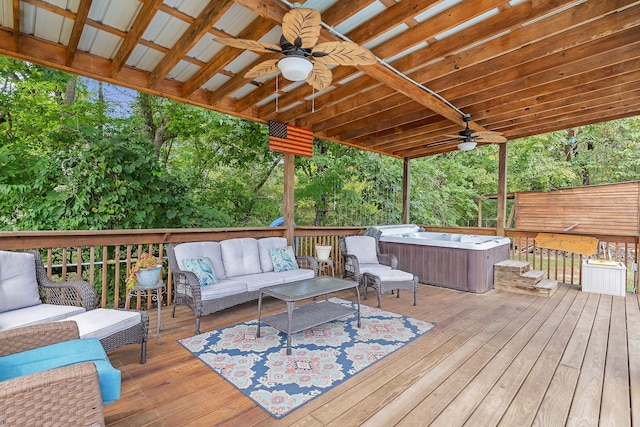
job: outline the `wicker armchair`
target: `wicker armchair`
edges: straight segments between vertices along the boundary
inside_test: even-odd
[[[339,246],[343,260],[343,277],[348,278],[350,277],[360,284],[362,273],[376,269],[397,269],[398,262],[396,256],[392,254],[381,254],[379,251],[379,243],[377,238],[369,236],[339,236]],[[371,253],[375,252],[377,260],[366,260],[366,262],[358,259],[358,255],[349,252],[347,239],[355,238],[360,240],[359,244],[371,245],[376,247],[365,248]]]
[[[70,305],[81,306],[88,311],[97,308],[99,301],[93,285],[85,281],[52,282],[47,275],[45,266],[38,251],[27,251],[34,255],[37,280],[41,299],[44,303],[60,305]],[[141,363],[146,363],[146,348],[148,337],[149,317],[147,312],[142,311],[140,324],[118,331],[99,340],[107,353],[124,345],[141,343]]]
[[[85,362],[20,377],[0,382],[0,426],[58,426],[81,425],[85,426],[104,425],[104,418],[102,400],[97,370],[93,363]],[[0,332],[0,357],[60,342],[77,339],[79,335],[76,323],[65,321],[25,327]]]

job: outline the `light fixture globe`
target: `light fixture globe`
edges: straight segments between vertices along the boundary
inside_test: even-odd
[[[287,56],[279,61],[277,65],[285,79],[292,81],[300,81],[305,80],[313,68],[313,64],[307,59],[301,56]]]
[[[476,147],[477,143],[472,141],[462,141],[464,142],[460,142],[457,146],[459,150],[464,151],[468,151],[473,149]]]

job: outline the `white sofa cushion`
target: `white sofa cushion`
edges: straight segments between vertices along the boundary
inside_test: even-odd
[[[266,286],[270,286],[284,283],[284,279],[277,273],[273,272],[268,272],[266,273],[260,273],[240,276],[234,277],[234,280],[243,281],[247,287],[247,291],[254,291]]]
[[[182,259],[195,259],[207,257],[211,262],[215,275],[218,279],[222,280],[227,277],[222,260],[221,251],[221,246],[219,242],[204,241],[202,242],[192,242],[179,244],[174,247],[174,252],[179,266],[182,270]]]
[[[201,287],[201,300],[209,300],[226,296],[238,294],[242,293],[247,291],[247,284],[243,282],[229,279],[225,279],[216,284],[212,286]]]
[[[310,279],[314,277],[314,271],[309,269],[299,269],[295,270],[292,270],[275,273],[276,274],[283,278],[285,284],[286,283],[301,280]]]
[[[262,272],[269,272],[274,271],[274,268],[271,256],[269,250],[273,248],[282,248],[287,246],[287,242],[286,238],[280,237],[270,237],[266,238],[262,238],[258,240],[258,245],[259,251],[260,261]]]
[[[37,305],[9,311],[0,314],[0,331],[13,328],[38,324],[49,323],[64,319],[70,316],[81,313],[85,311],[84,307],[47,304]]]
[[[345,244],[347,252],[348,253],[356,256],[359,264],[374,264],[379,263],[377,256],[376,239],[370,236],[349,236],[345,238]]]
[[[112,309],[98,308],[66,318],[62,320],[72,320],[77,322],[80,338],[93,338],[102,339],[109,336],[134,326],[141,322],[141,316],[138,311],[120,310]]]
[[[31,306],[38,305],[42,303],[39,296],[35,268],[35,263],[33,254],[27,253],[4,251],[0,251],[0,313]]]
[[[226,275],[229,278],[246,275],[260,273],[262,272],[260,263],[260,259],[257,239],[253,238],[235,238],[220,242],[220,246],[222,255],[222,259]]]

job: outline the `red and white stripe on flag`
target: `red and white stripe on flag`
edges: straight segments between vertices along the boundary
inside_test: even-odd
[[[313,134],[312,130],[299,127],[276,121],[270,120],[268,124],[269,128],[269,149],[273,151],[292,154],[300,156],[313,157]]]

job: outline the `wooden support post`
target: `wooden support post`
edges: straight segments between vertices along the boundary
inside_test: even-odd
[[[499,165],[498,188],[497,219],[496,234],[499,236],[504,236],[505,234],[507,185],[507,157],[508,151],[507,142],[499,145]]]
[[[285,236],[284,236],[287,240],[288,245],[293,245],[294,239],[294,177],[294,164],[295,154],[284,153],[284,195],[283,208],[284,226],[286,227]]]
[[[411,191],[410,180],[410,160],[407,156],[403,160],[403,184],[402,207],[402,220],[404,224],[410,224],[410,195]]]

